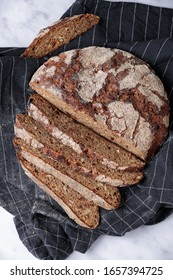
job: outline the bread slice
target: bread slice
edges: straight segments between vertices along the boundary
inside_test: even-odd
[[[19,114],[16,118],[15,129],[15,133],[16,137],[23,139],[27,144],[40,150],[45,154],[58,162],[65,162],[72,171],[70,176],[74,176],[75,173],[77,176],[81,175],[85,177],[85,180],[91,179],[99,183],[105,183],[109,185],[117,187],[126,186],[138,183],[139,181],[143,179],[143,172],[139,171],[134,172],[122,171],[110,169],[106,166],[98,163],[98,162],[94,163],[94,161],[84,155],[82,157],[75,152],[72,148],[65,145],[60,140],[53,137],[48,133],[33,119],[29,116],[24,114]]]
[[[20,139],[14,137],[14,145],[16,149],[17,153],[18,153],[29,162],[40,168],[44,171],[52,175],[63,183],[69,186],[90,201],[92,201],[97,205],[108,210],[110,210],[119,207],[120,203],[120,193],[117,188],[102,183],[98,183],[93,180],[89,178],[83,178],[85,177],[80,175],[76,175],[73,169],[72,172],[67,164],[61,164],[54,160],[46,156],[41,152],[27,145]]]
[[[96,133],[87,127],[77,122],[54,106],[49,102],[38,94],[33,94],[30,98],[29,102],[28,111],[28,115],[32,117],[36,121],[43,126],[43,128],[47,131],[54,137],[61,140],[66,145],[70,147],[77,153],[82,156],[87,156],[95,164],[99,163],[106,166],[110,169],[117,170],[132,171],[136,171],[141,170],[144,166],[144,162],[138,158],[122,148],[106,139],[100,136]]]
[[[83,227],[90,228],[95,228],[98,226],[100,218],[99,211],[99,207],[94,204],[93,202],[89,201],[79,193],[72,188],[68,185],[63,183],[52,175],[44,171],[40,168],[29,162],[18,153],[17,155],[20,162],[27,176],[48,194],[62,207],[69,217],[75,221],[78,224]]]
[[[151,158],[163,142],[168,133],[169,119],[169,102],[163,84],[150,67],[143,61],[131,54],[121,50],[94,46],[86,48],[73,50],[62,53],[58,56],[51,58],[40,67],[34,74],[30,82],[31,88],[57,107],[79,122],[95,131],[99,134],[122,147],[143,160],[147,160]]]
[[[28,57],[41,58],[48,54],[49,53],[55,50],[59,47],[66,44],[91,28],[98,23],[100,19],[97,15],[91,14],[79,14],[81,15],[77,15],[70,17],[64,18],[41,30],[33,41],[25,50],[21,57]]]

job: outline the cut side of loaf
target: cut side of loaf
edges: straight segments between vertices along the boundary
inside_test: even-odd
[[[100,135],[111,141],[145,161],[151,158],[163,142],[167,135],[169,123],[169,104],[166,92],[162,83],[151,68],[143,61],[131,54],[121,50],[94,46],[77,50],[73,50],[62,53],[58,56],[51,58],[40,67],[34,74],[30,82],[31,88],[57,107],[64,112],[68,114],[74,119],[93,130]]]
[[[52,175],[63,183],[69,186],[90,201],[94,202],[97,205],[108,210],[110,210],[119,207],[120,203],[120,194],[117,188],[101,183],[94,182],[94,180],[90,179],[85,179],[82,175],[75,176],[75,172],[69,168],[67,164],[60,164],[56,161],[46,156],[38,150],[31,147],[25,144],[21,139],[15,138],[14,141],[14,145],[16,149],[17,153],[18,153],[29,162],[40,168],[44,171]]]
[[[61,140],[57,139],[52,136],[47,132],[33,119],[29,115],[21,114],[16,117],[15,129],[15,133],[16,137],[23,139],[27,144],[36,148],[40,150],[45,154],[57,161],[61,162],[65,162],[73,171],[71,175],[76,174],[83,175],[86,179],[88,178],[92,179],[96,182],[101,183],[106,183],[113,186],[117,187],[126,186],[138,183],[143,177],[143,172],[139,171],[133,172],[124,171],[111,169],[106,166],[94,161],[85,155],[81,156],[77,153],[70,147],[61,142]]]
[[[78,224],[83,227],[91,228],[95,228],[98,226],[100,217],[99,216],[99,207],[94,204],[93,202],[89,201],[79,193],[73,189],[68,185],[63,183],[52,175],[44,171],[40,168],[29,162],[18,153],[18,158],[20,163],[24,170],[27,176],[41,188],[47,193],[62,207],[69,217],[75,221]]]
[[[62,141],[66,145],[70,147],[78,154],[82,156],[87,156],[95,164],[99,163],[106,166],[110,169],[116,170],[133,171],[141,170],[144,166],[144,162],[135,156],[123,149],[117,145],[102,137],[87,127],[77,122],[54,106],[49,102],[38,94],[34,94],[30,97],[28,111],[28,115],[32,117],[36,121],[43,126],[45,130],[49,132],[52,136]]]
[[[81,15],[77,15],[70,17],[64,18],[41,30],[33,41],[25,50],[21,57],[28,57],[41,58],[55,50],[59,47],[64,45],[74,39],[78,36],[87,31],[98,23],[100,19],[97,15],[91,14],[79,14]]]

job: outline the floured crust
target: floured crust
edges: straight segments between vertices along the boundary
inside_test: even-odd
[[[163,142],[167,134],[169,122],[169,106],[166,92],[161,81],[146,63],[131,54],[121,50],[98,47],[90,47],[82,49],[69,51],[62,53],[59,56],[50,58],[46,63],[39,68],[33,76],[30,82],[30,86],[41,95],[53,104],[65,112],[69,114],[75,119],[94,130],[101,135],[114,142],[144,160],[149,159]]]
[[[70,17],[65,18],[57,21],[51,25],[41,30],[33,41],[25,50],[21,57],[29,57],[40,58],[55,50],[59,47],[66,44],[91,28],[98,23],[100,19],[97,15],[91,14],[79,14],[81,15],[77,15]]]

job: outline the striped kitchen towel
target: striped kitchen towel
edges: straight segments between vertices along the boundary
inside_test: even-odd
[[[120,236],[143,225],[152,224],[162,221],[173,212],[173,103],[173,10],[135,3],[119,2],[111,2],[99,0],[76,0],[63,16],[64,17],[82,13],[95,13],[102,19],[99,24],[84,34],[42,59],[27,58],[23,59],[19,57],[24,48],[0,48],[0,95],[1,99],[0,108],[0,152],[1,156],[0,165],[0,205],[13,215],[16,228],[23,243],[33,255],[40,259],[65,259],[75,250],[84,253],[100,235],[108,234],[113,236]],[[28,84],[31,77],[37,68],[48,58],[66,50],[85,47],[92,45],[117,48],[130,52],[147,62],[152,67],[163,82],[169,97],[171,110],[169,134],[165,142],[156,154],[148,164],[145,170],[145,178],[139,185],[121,189],[122,201],[122,206],[118,209],[110,211],[101,210],[101,222],[98,228],[94,230],[82,228],[69,219],[61,207],[40,189],[25,175],[18,162],[12,143],[12,139],[14,134],[13,127],[16,114],[26,112],[28,97],[33,93]],[[3,224],[0,229],[3,230]]]

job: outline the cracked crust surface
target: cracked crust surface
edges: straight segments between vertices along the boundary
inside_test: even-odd
[[[145,160],[151,157],[163,142],[167,134],[169,122],[169,106],[166,92],[162,83],[151,68],[143,61],[129,53],[118,49],[111,49],[100,47],[89,47],[84,49],[68,51],[50,59],[38,69],[31,79],[30,86],[45,98],[78,121],[91,128],[101,135],[114,142],[141,158]]]

